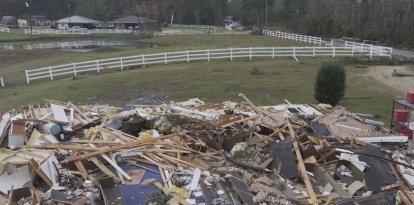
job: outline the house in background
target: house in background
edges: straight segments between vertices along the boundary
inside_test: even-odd
[[[115,28],[120,29],[149,30],[159,30],[160,26],[157,21],[147,18],[144,17],[132,16],[133,15],[124,17],[108,22],[109,24],[113,24]]]
[[[30,16],[28,20],[29,25],[34,26],[46,26],[50,25],[50,22],[45,16],[41,15],[32,15],[34,16]]]
[[[1,24],[7,27],[12,28],[16,28],[18,27],[18,23],[16,18],[13,16],[3,16],[2,19]]]
[[[75,26],[78,26],[82,28],[86,28],[88,29],[95,28],[98,23],[99,25],[100,21],[99,21],[85,17],[75,15],[73,16],[61,19],[57,21],[56,20],[57,29],[66,30],[64,29],[69,29]]]
[[[25,19],[18,19],[18,26],[21,28],[27,28],[28,26],[28,21]]]

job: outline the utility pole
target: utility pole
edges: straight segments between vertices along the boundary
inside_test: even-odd
[[[31,18],[30,13],[33,13],[33,0],[31,1],[31,5],[30,6],[28,2],[25,2],[26,6],[29,10],[29,15],[28,22],[30,25],[31,36],[33,39],[33,32]],[[32,12],[30,12],[30,9],[32,9]]]
[[[71,18],[70,13],[70,9],[71,5],[68,1],[67,6],[67,11],[69,20],[68,27],[67,25],[66,29],[70,29],[71,20],[70,16]]]
[[[268,0],[266,0],[266,9],[265,13],[266,17],[266,28],[268,28]]]

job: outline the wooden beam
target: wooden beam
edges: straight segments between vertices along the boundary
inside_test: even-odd
[[[12,205],[13,193],[14,189],[14,185],[11,185],[11,189],[9,190],[8,203],[7,205]]]
[[[125,184],[125,181],[120,171],[116,170],[117,173],[119,178],[120,179],[122,184]],[[114,156],[111,152],[109,155],[110,155],[112,160],[114,163],[115,164],[118,166],[118,165]]]
[[[54,186],[53,185],[53,182],[49,178],[40,168],[38,163],[37,163],[33,158],[28,161],[28,163],[29,165],[36,174],[50,187]]]
[[[294,132],[293,128],[289,118],[287,121],[290,134],[292,139],[292,143],[294,147],[295,153],[298,161],[298,165],[303,179],[305,183],[306,187],[312,203],[314,205],[318,205],[318,201],[316,195],[314,191],[307,172],[304,164],[302,156],[300,152],[298,141],[295,131]]]
[[[74,163],[76,167],[80,173],[83,179],[86,180],[88,179],[88,173],[86,169],[82,163],[81,160],[78,160],[74,161]],[[73,152],[72,156],[70,157],[72,158],[77,157],[77,152]]]
[[[137,140],[131,143],[116,146],[109,148],[105,148],[107,149],[102,148],[94,152],[89,153],[81,157],[79,157],[76,159],[71,159],[63,161],[63,163],[80,159],[84,159],[90,157],[95,156],[106,153],[111,152],[115,152],[122,149],[130,149],[142,146],[147,146],[145,145],[151,144],[157,141],[172,137],[173,136],[176,134],[172,134],[170,135],[166,135],[155,138],[139,140]]]
[[[91,158],[87,158],[91,161],[106,175],[110,177],[112,177],[119,181],[121,180],[110,170],[96,157],[89,157]]]

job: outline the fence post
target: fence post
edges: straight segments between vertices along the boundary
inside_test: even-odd
[[[188,49],[187,52],[187,62],[190,62],[189,53]]]
[[[233,55],[232,48],[230,48],[230,56],[231,62],[233,59]]]
[[[96,62],[97,69],[97,73],[100,73],[99,63],[99,59],[97,59]]]
[[[352,50],[352,57],[354,57],[354,55],[355,49],[353,45]],[[346,45],[347,45],[347,44],[346,43]],[[347,47],[346,48],[347,50]]]
[[[373,58],[373,46],[371,43],[370,48],[370,58]]]
[[[335,55],[335,47],[333,47],[333,52],[332,56],[334,59]]]
[[[250,46],[250,60],[252,60],[252,48]]]
[[[209,63],[210,61],[210,52],[211,51],[207,50],[207,57]]]
[[[296,57],[296,47],[293,47],[293,57]]]
[[[76,64],[77,63],[73,63],[73,68],[74,76],[77,77]]]
[[[275,47],[273,45],[272,52],[272,59],[275,59]]]
[[[313,50],[313,57],[317,56],[316,55],[316,47],[314,45]]]
[[[26,78],[26,79],[27,84],[31,84],[30,83],[29,75],[27,70],[25,70]]]
[[[165,51],[164,56],[165,64],[167,64],[167,53]]]
[[[1,87],[4,87],[4,84],[3,77],[0,77],[0,83]]]
[[[142,54],[142,65],[145,69],[145,54]]]
[[[123,59],[121,56],[120,58],[121,70],[124,70]]]
[[[49,72],[51,80],[53,80],[52,66],[49,66]]]

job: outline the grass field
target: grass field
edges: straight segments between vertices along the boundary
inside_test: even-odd
[[[25,84],[25,79],[24,70],[44,67],[54,65],[98,59],[134,55],[174,51],[178,51],[198,49],[235,47],[264,46],[280,46],[305,45],[298,42],[295,42],[262,36],[242,35],[177,35],[140,40],[131,44],[131,48],[103,48],[88,52],[63,51],[58,49],[49,50],[0,50],[0,58],[2,61],[0,64],[0,76],[4,77],[8,84]]]
[[[31,37],[28,35],[21,34],[15,33],[0,33],[0,42],[7,41],[15,41],[26,40],[30,40]]]
[[[249,60],[239,59],[234,61],[220,60],[209,62],[198,62],[151,66],[122,71],[105,71],[98,75],[92,74],[79,76],[76,80],[68,76],[63,79],[51,81],[35,82],[29,86],[25,85],[24,70],[26,69],[93,59],[181,50],[194,49],[234,47],[265,46],[283,46],[302,45],[298,43],[261,36],[239,35],[220,35],[214,36],[204,35],[190,36],[183,35],[179,36],[163,37],[141,40],[130,49],[100,49],[85,53],[58,50],[12,51],[0,51],[0,75],[5,78],[7,87],[0,90],[0,113],[30,103],[34,104],[42,103],[42,99],[53,99],[78,103],[108,103],[116,105],[122,105],[129,101],[140,97],[151,96],[166,97],[171,100],[184,100],[195,97],[202,99],[208,102],[220,102],[226,100],[237,100],[238,93],[243,92],[255,103],[261,105],[268,105],[282,103],[284,98],[294,103],[315,103],[313,96],[314,77],[322,62],[335,60],[331,58],[301,58],[299,63],[290,58],[278,58],[274,60],[267,58]],[[391,99],[403,97],[403,93],[385,85],[366,75],[367,68],[357,68],[352,65],[347,65],[346,70],[348,75],[346,97],[340,104],[355,112],[371,113],[387,123],[391,110]],[[256,68],[259,72],[251,73]]]
[[[294,103],[314,103],[313,92],[314,79],[317,71],[322,61],[331,61],[331,58],[321,59],[305,58],[302,64],[288,58],[279,58],[275,60],[266,59],[249,61],[247,60],[202,62],[153,66],[144,68],[93,75],[83,76],[75,80],[71,78],[37,83],[29,86],[23,85],[17,85],[4,88],[0,92],[0,111],[6,111],[13,107],[17,108],[28,103],[41,103],[44,98],[81,103],[108,103],[116,105],[120,105],[137,98],[147,96],[157,96],[166,97],[171,100],[184,100],[195,97],[211,102],[220,102],[226,100],[237,100],[238,93],[243,92],[257,104],[265,105],[282,103],[285,98]],[[395,90],[379,83],[363,74],[367,71],[353,66],[346,66],[348,77],[346,99],[340,104],[356,112],[371,113],[376,114],[381,120],[387,120],[391,107],[391,100],[402,95]],[[256,68],[260,71],[254,75],[251,71]]]
[[[121,39],[129,38],[128,35],[108,34],[100,34],[81,36],[83,35],[67,35],[63,36],[49,35],[35,35],[32,37],[31,35],[27,35],[20,33],[0,33],[0,46],[5,45],[15,45],[30,44],[41,43],[60,42],[65,41],[88,40],[117,40]]]

